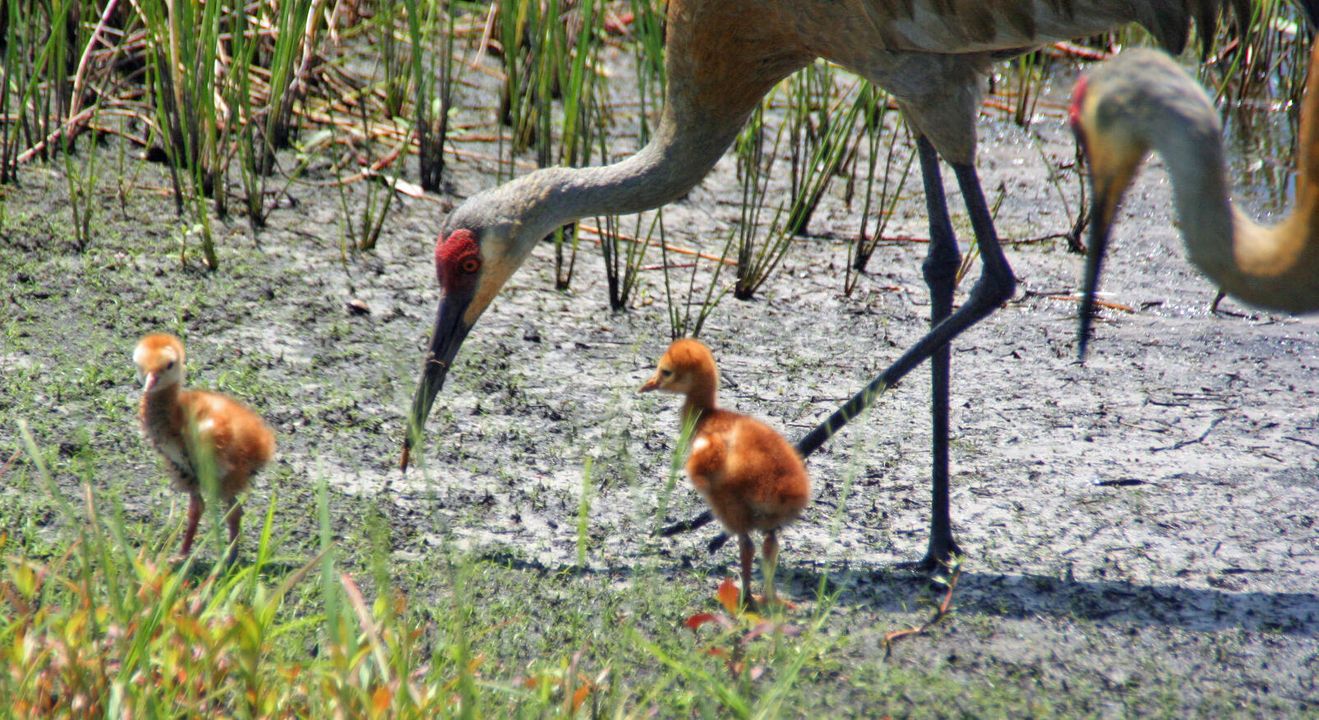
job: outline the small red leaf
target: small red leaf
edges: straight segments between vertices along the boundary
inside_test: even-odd
[[[736,613],[739,606],[740,593],[735,582],[730,578],[725,578],[721,583],[717,592],[716,597],[722,606],[730,613]]]
[[[572,702],[572,708],[575,713],[579,709],[585,700],[590,694],[592,690],[592,686],[588,683],[581,686],[574,692]]]
[[[687,618],[684,623],[688,628],[694,631],[703,625],[709,622],[714,622],[718,619],[716,615],[712,613],[698,613]]]
[[[617,35],[622,35],[627,33],[627,29],[635,20],[635,15],[631,11],[617,14],[610,14],[605,18],[604,27],[607,33]]]
[[[381,686],[376,689],[372,695],[372,705],[373,709],[376,714],[382,713],[389,709],[392,702],[393,694],[391,690],[386,686]]]

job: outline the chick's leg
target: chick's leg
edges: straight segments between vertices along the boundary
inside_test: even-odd
[[[226,516],[229,534],[229,550],[227,558],[227,563],[231,564],[237,559],[238,549],[238,540],[239,530],[242,514],[242,508],[235,498],[228,498],[228,509]]]
[[[754,559],[754,545],[749,533],[740,533],[739,539],[741,566],[742,592],[743,605],[748,609],[754,609],[755,602],[751,592],[751,578]]]
[[[762,548],[762,572],[764,576],[765,588],[765,601],[767,605],[772,605],[775,601],[774,577],[777,564],[777,559],[779,548],[776,530],[770,530],[765,533]]]
[[[180,552],[180,557],[185,558],[190,554],[204,506],[204,502],[199,492],[192,492],[190,496],[187,518],[187,522]]]

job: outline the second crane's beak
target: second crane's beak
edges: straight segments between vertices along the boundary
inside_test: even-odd
[[[1095,298],[1111,229],[1112,215],[1103,211],[1100,196],[1097,191],[1090,226],[1090,234],[1088,242],[1083,291],[1079,315],[1078,348],[1078,362],[1084,362],[1091,333],[1095,310]]]
[[[1078,349],[1078,361],[1084,362],[1093,322],[1096,303],[1095,297],[1113,223],[1121,200],[1147,151],[1143,145],[1130,139],[1103,133],[1093,136],[1090,130],[1094,114],[1085,112],[1085,83],[1079,83],[1072,105],[1071,124],[1089,169],[1093,194],[1088,250],[1079,320]]]
[[[419,383],[415,391],[401,463],[401,468],[406,471],[409,461],[411,448],[419,443],[422,429],[437,395],[441,389],[450,367],[472,326],[465,322],[464,316],[472,300],[471,293],[446,293],[439,303],[431,341]]]
[[[1126,161],[1114,169],[1090,155],[1092,185],[1094,194],[1086,263],[1079,319],[1078,350],[1078,361],[1084,362],[1094,318],[1098,285],[1114,220],[1122,197],[1133,179],[1135,162]]]

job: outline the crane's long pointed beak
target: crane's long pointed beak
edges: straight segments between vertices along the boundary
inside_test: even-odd
[[[1079,316],[1078,351],[1078,361],[1084,363],[1092,328],[1095,311],[1095,297],[1117,205],[1117,198],[1113,198],[1110,191],[1096,187],[1094,202],[1094,212],[1091,222],[1083,292]]]
[[[423,428],[436,396],[442,387],[448,371],[471,327],[462,320],[471,298],[447,294],[440,300],[430,346],[420,380],[415,392],[400,465],[403,472],[407,469],[412,448],[420,443]]]

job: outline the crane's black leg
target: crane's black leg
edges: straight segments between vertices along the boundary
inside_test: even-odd
[[[931,358],[931,404],[932,440],[930,532],[927,554],[916,566],[927,571],[935,569],[952,554],[961,552],[952,536],[949,505],[949,447],[950,345],[945,344],[934,352]],[[961,260],[956,238],[949,218],[937,153],[932,144],[922,135],[916,141],[921,165],[930,231],[930,244],[922,269],[931,297],[930,322],[932,329],[951,315],[957,273]]]
[[[982,267],[982,274],[973,288],[966,304],[955,315],[967,314],[974,317],[967,325],[973,324],[991,313],[1013,296],[1016,288],[1016,280],[997,237],[990,210],[986,202],[976,170],[972,164],[951,164],[959,183],[977,241]]]
[[[843,405],[798,442],[797,448],[804,458],[816,450],[867,407],[886,389],[895,385],[922,362],[933,357],[955,337],[992,313],[1015,293],[1016,281],[998,242],[990,213],[974,169],[971,165],[952,164],[968,209],[980,251],[982,273],[961,307],[939,323]],[[927,561],[945,560],[948,554],[957,551],[948,523],[947,504],[947,479],[941,485],[935,483],[932,530]]]

